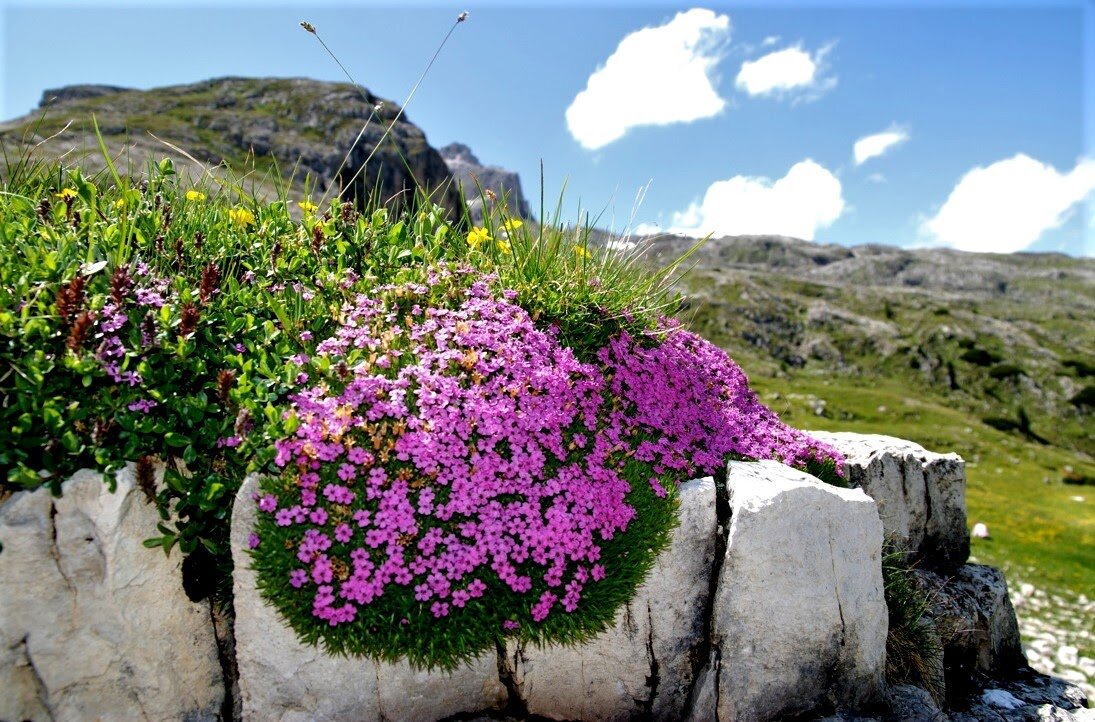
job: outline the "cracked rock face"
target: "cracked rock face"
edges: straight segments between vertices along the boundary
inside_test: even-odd
[[[716,488],[711,477],[688,482],[680,486],[680,525],[675,529],[669,548],[659,556],[654,568],[629,604],[618,612],[614,626],[589,643],[578,647],[519,648],[511,641],[504,661],[516,691],[530,713],[554,719],[578,719],[588,722],[650,717],[667,720],[681,719],[694,681],[693,664],[703,647],[717,531]]]
[[[680,526],[633,600],[619,611],[614,625],[589,643],[576,647],[521,647],[515,642],[452,674],[415,672],[407,666],[331,657],[303,644],[258,595],[246,548],[255,517],[255,478],[246,481],[237,497],[232,532],[235,573],[237,658],[244,719],[341,719],[429,720],[505,711],[555,720],[765,720],[829,705],[856,706],[881,697],[887,617],[880,568],[882,529],[874,503],[863,491],[838,489],[774,462],[730,464],[728,501],[709,477],[681,485]]]
[[[54,499],[47,488],[16,494],[0,507],[0,581],[0,720],[33,720],[128,719],[133,720],[217,720],[225,692],[208,602],[191,603],[183,591],[180,554],[166,556],[141,544],[155,529],[160,516],[136,486],[132,466],[118,473],[116,491],[112,494],[99,472],[81,471],[62,484],[62,496]]]
[[[717,671],[705,679],[714,689],[697,689],[694,719],[765,720],[805,713],[825,703],[855,707],[880,699],[883,688],[887,615],[881,572],[882,527],[873,501],[862,490],[838,489],[775,462],[730,462],[728,477],[731,519],[726,553],[714,602],[713,661]]]
[[[256,476],[248,477],[239,491],[233,513],[231,536],[234,559],[235,636],[243,719],[292,721],[361,720],[434,720],[465,712],[500,708],[506,701],[506,691],[499,678],[497,654],[491,653],[452,673],[415,671],[407,663],[391,664],[328,655],[319,648],[301,644],[293,632],[259,595],[254,571],[250,568],[247,539],[255,521],[256,507],[250,496],[258,489]]]
[[[910,441],[887,436],[810,431],[810,435],[835,447],[845,455],[847,478],[877,502],[886,537],[895,540],[898,550],[907,552],[930,567],[951,572],[966,562],[969,556],[969,533],[966,519],[964,462],[958,455],[933,453]]]

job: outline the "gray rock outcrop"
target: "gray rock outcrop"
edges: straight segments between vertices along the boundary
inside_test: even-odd
[[[917,582],[926,593],[931,603],[928,613],[938,631],[943,648],[943,662],[948,694],[952,696],[968,689],[977,676],[1000,676],[1025,666],[1016,614],[1008,595],[1007,581],[1000,569],[969,563],[949,577],[927,570],[914,570]]]
[[[468,146],[460,143],[452,143],[439,150],[448,168],[465,197],[472,220],[476,224],[481,224],[484,216],[484,198],[480,195],[488,190],[496,194],[499,204],[505,199],[507,211],[510,217],[526,218],[530,216],[529,206],[522,191],[520,178],[517,173],[495,166],[483,166]]]
[[[887,436],[850,433],[810,432],[812,436],[835,447],[845,455],[847,480],[862,489],[877,502],[886,538],[899,551],[904,551],[926,566],[944,571],[954,571],[968,559],[970,544],[966,518],[964,461],[958,455],[929,452],[914,442]]]
[[[713,606],[711,672],[704,682],[715,690],[699,688],[694,720],[767,720],[804,713],[822,705],[856,707],[878,700],[883,693],[887,615],[881,576],[882,528],[874,503],[862,490],[838,489],[773,461],[754,463],[731,462],[728,474],[731,519],[726,553]]]
[[[47,488],[17,493],[0,507],[0,643],[0,720],[61,720],[118,719],[151,721],[219,719],[225,691],[208,602],[190,602],[183,590],[180,553],[168,557],[141,544],[155,529],[160,516],[136,484],[132,466],[118,472],[113,494],[98,472],[81,471],[62,484],[62,496],[54,499]]]
[[[661,554],[645,583],[640,586],[633,600],[618,612],[614,626],[591,642],[577,647],[548,648],[520,647],[510,642],[504,666],[528,712],[556,719],[624,720],[645,716],[663,720],[681,719],[694,683],[695,664],[705,643],[711,580],[715,559],[717,530],[716,489],[711,477],[682,484],[680,491],[680,523],[667,550]]]

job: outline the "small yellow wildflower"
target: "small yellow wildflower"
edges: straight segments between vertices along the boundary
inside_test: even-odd
[[[513,219],[507,218],[503,220],[503,225],[508,232],[515,231],[523,226],[523,222],[519,219]]]
[[[186,192],[185,197],[187,201],[198,202],[206,200],[206,195],[198,190],[191,189]]]
[[[503,240],[499,240],[497,243],[497,247],[499,251],[503,254],[508,255],[511,253],[511,246],[507,241]]]
[[[468,233],[467,240],[469,246],[474,249],[478,249],[482,244],[491,240],[491,237],[485,228],[479,227],[473,227],[473,229]]]
[[[311,215],[315,213],[318,209],[317,205],[307,200],[303,200],[298,202],[297,204],[306,215]]]
[[[70,187],[66,187],[60,192],[56,194],[56,197],[60,198],[67,201],[67,200],[75,198],[78,194],[76,190]]]
[[[229,210],[229,218],[235,223],[241,226],[245,227],[254,223],[255,219],[254,215],[248,210],[241,208],[234,208]]]
[[[586,247],[582,246],[575,246],[574,250],[576,255],[580,258],[584,259],[590,257],[590,253]]]
[[[124,198],[120,198],[114,202],[114,207],[120,210],[125,208],[126,202]]]

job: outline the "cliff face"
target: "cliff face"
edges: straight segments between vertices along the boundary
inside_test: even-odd
[[[376,193],[380,200],[401,202],[412,197],[416,186],[432,193],[435,201],[454,211],[459,208],[459,197],[450,172],[440,154],[428,144],[425,134],[404,115],[396,120],[400,107],[352,85],[301,79],[223,78],[145,91],[89,84],[45,91],[39,111],[0,125],[0,141],[14,151],[50,139],[37,153],[56,157],[72,150],[91,170],[103,167],[91,121],[93,115],[112,154],[121,156],[120,166],[138,174],[150,158],[171,157],[194,175],[201,172],[186,155],[209,167],[227,163],[237,172],[254,169],[260,192],[275,185],[262,177],[275,168],[301,194],[307,189],[317,197],[334,184],[341,185],[358,175],[347,195],[364,198]],[[375,108],[379,107],[340,173],[341,161]],[[367,168],[357,174],[371,154]]]

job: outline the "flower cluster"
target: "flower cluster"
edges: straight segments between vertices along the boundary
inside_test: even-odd
[[[261,585],[299,629],[307,626],[287,608],[320,621],[305,637],[321,636],[329,647],[361,653],[360,637],[323,629],[350,628],[381,629],[398,614],[403,644],[450,616],[467,631],[467,648],[453,655],[477,653],[508,632],[544,639],[553,624],[586,607],[587,596],[597,597],[601,625],[629,597],[665,541],[673,519],[674,481],[716,470],[730,453],[792,462],[834,453],[778,422],[749,389],[743,374],[723,351],[680,329],[667,325],[653,342],[619,333],[593,363],[583,363],[549,330],[538,329],[508,291],[495,298],[487,278],[471,284],[442,271],[425,283],[383,287],[343,308],[344,323],[336,335],[317,344],[313,367],[329,370],[324,379],[295,396],[289,416],[300,422],[292,436],[276,442],[279,477],[268,479],[256,501],[260,510],[259,538],[275,537],[274,543],[254,544]],[[662,519],[646,537],[622,545],[640,512]],[[458,287],[446,303],[435,303],[437,287]],[[391,654],[394,650],[365,642],[366,653]],[[612,589],[606,612],[596,589]]]
[[[747,376],[726,352],[697,335],[681,328],[675,321],[665,320],[652,345],[649,339],[634,339],[624,331],[597,354],[611,394],[624,402],[612,411],[605,432],[613,443],[625,443],[627,439],[645,435],[636,448],[636,458],[653,466],[652,486],[662,495],[658,477],[689,478],[698,473],[713,474],[730,454],[752,459],[775,459],[794,467],[804,467],[810,460],[843,459],[838,451],[781,422],[775,413],[763,405],[748,384]]]
[[[302,421],[294,437],[278,442],[276,460],[293,482],[293,493],[276,499],[266,494],[258,502],[279,527],[301,527],[295,555],[302,566],[290,572],[289,582],[310,589],[313,614],[334,626],[354,620],[359,608],[386,594],[403,593],[428,606],[433,618],[445,617],[483,595],[490,582],[519,595],[544,587],[527,616],[542,622],[555,607],[575,611],[587,582],[603,577],[599,543],[625,530],[635,511],[625,500],[631,485],[619,475],[607,444],[595,442],[603,385],[596,367],[581,363],[550,334],[535,329],[527,313],[509,301],[492,299],[483,281],[473,285],[458,308],[445,309],[359,298],[338,335],[319,344],[317,354],[342,361],[361,352],[353,377],[337,395],[321,384],[295,397],[295,412]],[[411,300],[429,289],[413,285],[396,292]],[[571,453],[588,443],[593,453]]]

